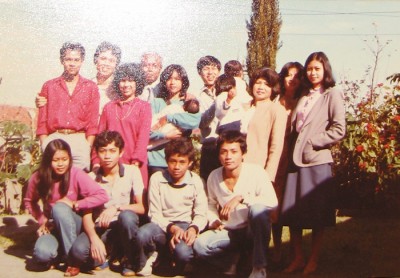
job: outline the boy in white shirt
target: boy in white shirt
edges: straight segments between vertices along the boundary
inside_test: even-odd
[[[221,134],[217,141],[217,148],[222,166],[211,173],[207,181],[209,230],[200,235],[195,242],[194,249],[197,257],[208,260],[212,263],[217,263],[216,258],[230,257],[234,251],[239,251],[246,237],[252,241],[253,245],[253,268],[250,278],[266,277],[267,254],[271,224],[269,215],[272,208],[276,207],[278,203],[274,189],[264,169],[258,165],[243,163],[243,157],[247,149],[245,137],[238,131],[231,130]],[[229,269],[231,274],[236,272],[234,267]]]
[[[165,154],[168,167],[166,170],[160,171],[153,174],[150,179],[149,186],[149,217],[151,221],[140,228],[137,235],[137,245],[134,251],[140,257],[137,275],[144,276],[149,276],[152,272],[152,264],[156,258],[156,254],[159,249],[169,245],[175,265],[176,274],[182,274],[185,265],[191,261],[193,257],[193,244],[198,234],[206,227],[207,221],[207,198],[205,192],[203,183],[200,177],[188,169],[192,166],[195,156],[195,151],[192,143],[189,138],[182,137],[174,139],[167,143],[165,150]]]

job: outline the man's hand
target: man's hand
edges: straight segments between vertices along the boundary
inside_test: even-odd
[[[233,211],[243,198],[241,197],[243,196],[236,196],[231,199],[231,200],[227,202],[221,210],[220,213],[220,218],[223,220],[228,220],[231,212]]]
[[[40,108],[46,105],[47,103],[47,98],[43,97],[44,96],[41,96],[38,94],[35,99],[35,104],[37,108]]]
[[[185,231],[181,228],[176,225],[172,225],[170,228],[170,231],[172,235],[170,242],[170,246],[171,250],[175,249],[175,244],[180,242],[183,239]]]
[[[194,245],[193,244],[197,236],[197,232],[195,228],[194,227],[190,227],[184,232],[183,239],[188,246]]]
[[[209,225],[209,229],[214,230],[222,230],[224,227],[223,223],[218,219],[216,220]]]
[[[116,214],[117,212],[117,208],[114,206],[110,206],[110,207],[104,210],[100,215],[98,219],[99,219],[99,223],[100,227],[107,228],[108,228],[110,223],[112,219]]]
[[[97,235],[90,239],[91,247],[90,245],[90,249],[91,255],[93,260],[98,263],[101,264],[102,264],[106,261],[106,257],[107,255],[105,246],[102,240],[101,240]]]

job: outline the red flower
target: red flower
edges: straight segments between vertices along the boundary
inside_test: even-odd
[[[383,83],[379,83],[378,82],[377,87],[382,87],[383,85]]]
[[[397,115],[393,117],[393,120],[398,121],[400,122],[400,115]]]
[[[389,149],[390,147],[390,145],[388,143],[383,146],[385,149]]]
[[[359,162],[359,166],[362,170],[363,169],[367,167],[367,163],[365,162]]]
[[[356,145],[356,151],[360,153],[364,151],[364,147],[362,145],[358,145],[357,147]]]

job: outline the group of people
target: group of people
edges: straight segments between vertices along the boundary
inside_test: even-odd
[[[190,83],[186,70],[179,64],[170,64],[162,70],[162,59],[158,53],[143,53],[140,63],[121,64],[120,47],[104,41],[97,48],[93,58],[98,72],[93,80],[84,79],[79,73],[86,51],[80,43],[65,43],[60,50],[60,59],[64,69],[62,76],[46,82],[35,101],[39,109],[37,133],[43,150],[42,163],[30,179],[24,205],[40,224],[33,259],[47,268],[63,260],[68,266],[64,276],[75,276],[83,269],[102,269],[119,260],[123,276],[147,276],[152,274],[152,265],[161,258],[168,258],[178,274],[183,273],[192,259],[207,261],[228,274],[235,274],[240,255],[248,254],[252,264],[251,278],[267,276],[267,262],[278,264],[282,261],[281,242],[283,224],[290,227],[292,259],[284,271],[288,273],[302,271],[306,274],[316,271],[325,227],[336,224],[333,204],[334,186],[331,167],[333,161],[330,147],[345,136],[345,112],[341,90],[336,87],[329,60],[323,52],[311,53],[303,66],[297,62],[288,62],[279,73],[264,66],[250,76],[249,86],[243,79],[243,68],[237,60],[226,62],[222,75],[220,61],[212,56],[203,56],[197,63],[197,71],[205,85],[197,95],[188,93]],[[200,176],[191,170],[196,157],[190,135],[195,128],[201,129]],[[302,231],[305,227],[314,230],[311,254],[306,262],[301,246]],[[267,257],[271,231],[274,244],[273,254]],[[38,205],[39,199],[43,204],[43,209]]]

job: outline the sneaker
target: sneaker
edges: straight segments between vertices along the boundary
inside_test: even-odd
[[[249,277],[250,278],[266,278],[267,276],[266,269],[264,268],[257,268],[253,267],[253,269]]]
[[[129,267],[131,266],[127,266],[123,267],[123,268],[121,272],[121,275],[125,277],[131,277],[136,275],[135,271],[134,271]]]
[[[156,261],[158,254],[157,252],[153,252],[153,254],[148,258],[144,267],[140,271],[135,274],[138,276],[150,276],[152,273],[153,263]]]

